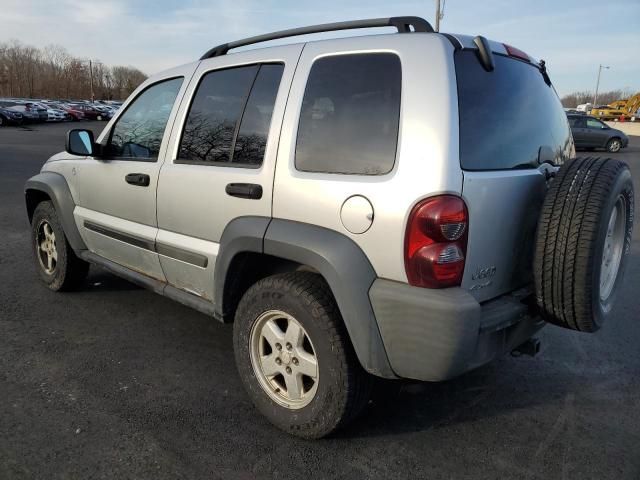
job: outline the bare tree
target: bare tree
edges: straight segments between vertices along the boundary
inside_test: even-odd
[[[59,45],[49,45],[41,49],[25,45],[15,40],[5,43],[0,43],[0,96],[61,99],[82,98],[89,98],[91,81],[88,61],[74,57]],[[93,62],[93,80],[95,97],[105,99],[124,99],[141,83],[148,77],[137,68],[120,66],[109,67],[99,62]]]
[[[561,99],[563,106],[567,108],[573,108],[578,105],[592,102],[594,95],[592,91],[581,91],[565,95]],[[630,97],[631,93],[629,89],[622,90],[621,89],[598,93],[598,100],[601,105],[609,104],[617,100],[624,100]]]

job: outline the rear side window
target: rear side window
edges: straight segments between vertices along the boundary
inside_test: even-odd
[[[393,167],[396,154],[400,108],[401,78],[401,65],[397,55],[389,53],[372,53],[334,56],[321,58],[314,63],[311,69],[303,100],[300,116],[295,155],[295,166],[300,171],[346,174],[377,175],[388,173]]]
[[[280,64],[274,65],[254,65],[210,72],[203,77],[198,87],[190,108],[180,143],[179,154],[176,163],[230,164],[237,166],[259,167],[262,163],[272,114],[284,66]]]
[[[569,124],[571,128],[585,128],[586,126],[585,118],[583,117],[568,117]]]
[[[474,51],[459,51],[454,54],[458,89],[460,136],[460,159],[462,168],[468,170],[493,170],[537,167],[540,147],[545,146],[554,150],[556,163],[562,163],[571,156],[572,139],[566,115],[554,89],[546,84],[538,68],[527,63],[500,55],[494,55],[495,69],[490,72],[484,70]]]
[[[271,119],[283,70],[283,65],[262,65],[259,71],[248,99],[240,124],[234,147],[233,162],[248,165],[258,166],[262,163],[266,146]]]

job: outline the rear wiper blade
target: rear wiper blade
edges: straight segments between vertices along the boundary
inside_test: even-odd
[[[546,69],[546,63],[544,60],[540,60],[539,65],[539,69],[542,75],[545,82],[548,86],[551,86],[551,81]]]

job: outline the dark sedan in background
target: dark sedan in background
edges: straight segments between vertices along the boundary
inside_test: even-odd
[[[2,107],[0,107],[0,126],[9,125],[21,125],[23,122],[23,117],[22,113]]]
[[[567,115],[572,132],[576,149],[588,149],[603,148],[611,153],[615,153],[628,145],[628,137],[621,131],[610,127],[596,118],[585,115],[577,115],[572,114]]]

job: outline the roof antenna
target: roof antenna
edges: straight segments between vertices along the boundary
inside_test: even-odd
[[[440,30],[440,21],[443,19],[444,15],[444,11],[446,3],[446,0],[442,0],[442,7],[440,0],[436,0],[436,10],[435,21],[436,19],[435,28],[435,32],[439,32]]]

